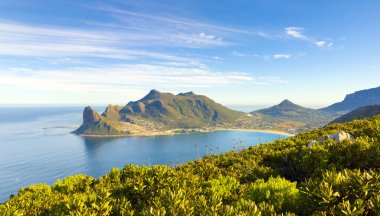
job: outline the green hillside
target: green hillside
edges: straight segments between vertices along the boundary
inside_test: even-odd
[[[346,114],[345,114],[331,122],[332,123],[341,123],[350,121],[354,120],[363,119],[375,116],[380,114],[380,105],[369,105],[371,106],[366,106],[358,108]]]
[[[193,92],[183,93],[176,95],[169,93],[162,93],[152,89],[144,98],[135,102],[128,103],[120,112],[123,119],[132,119],[136,118],[149,119],[161,122],[170,127],[181,127],[183,128],[200,127],[209,125],[220,124],[224,122],[231,122],[243,114],[243,113],[231,110],[217,103],[205,96],[193,94]]]
[[[305,126],[311,128],[320,127],[326,124],[332,120],[333,116],[329,113],[313,109],[303,107],[293,103],[288,100],[283,100],[280,104],[273,106],[269,108],[258,110],[251,113],[258,113],[266,116],[270,116],[276,119],[284,121],[295,122],[301,123]]]
[[[113,169],[106,175],[98,179],[83,175],[72,176],[57,182],[52,185],[40,184],[21,189],[19,193],[0,206],[1,215],[274,215],[278,214],[295,215],[380,215],[380,115],[372,118],[340,124],[333,124],[320,129],[299,134],[293,137],[233,152],[229,152],[219,155],[211,155],[202,159],[171,168],[167,166],[140,167],[127,164],[123,170]],[[349,132],[355,139],[338,142],[328,138],[307,148],[309,142],[340,131]]]
[[[231,123],[243,115],[243,113],[229,109],[219,104],[205,96],[193,94],[193,92],[183,93],[176,95],[169,93],[162,93],[152,89],[145,97],[137,101],[129,102],[125,107],[109,105],[105,111],[100,115],[88,107],[84,110],[83,117],[83,124],[74,133],[81,135],[131,135],[135,134],[146,135],[158,134],[163,131],[171,129],[182,128],[197,128],[215,126]],[[91,117],[95,114],[96,118]]]

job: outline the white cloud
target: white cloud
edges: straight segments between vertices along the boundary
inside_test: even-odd
[[[326,47],[331,48],[333,46],[333,42],[331,42],[324,40],[319,40],[321,41],[316,41],[315,44],[316,45],[319,47]]]
[[[304,28],[298,27],[287,27],[286,29],[285,27],[285,32],[287,35],[297,39],[304,40],[310,42],[319,47],[323,47],[327,46],[328,47],[332,47],[333,43],[328,41],[329,40],[317,40],[310,36],[305,35],[303,32],[304,32]]]
[[[248,54],[243,53],[235,51],[234,51],[231,53],[233,56],[242,57],[248,56]]]
[[[299,27],[287,27],[286,29],[285,27],[286,34],[292,37],[304,40],[309,40],[309,38],[307,36],[303,35],[303,33],[304,29]]]
[[[214,56],[210,58],[212,58],[212,59],[221,61],[222,60],[224,59],[218,56]]]
[[[12,86],[18,88],[38,89],[68,91],[117,91],[117,89],[123,89],[127,86],[132,88],[145,87],[152,87],[154,86],[163,88],[167,86],[176,87],[186,86],[201,87],[210,87],[252,81],[253,79],[250,75],[243,73],[230,72],[224,73],[213,72],[206,69],[184,68],[143,64],[129,64],[127,65],[120,65],[111,67],[89,68],[84,67],[64,70],[38,70],[24,69],[20,70],[16,68],[12,69],[2,69],[3,72],[0,84],[4,86]],[[27,70],[28,76],[24,76]]]
[[[271,36],[264,32],[260,30],[247,30],[247,28],[239,28],[222,25],[193,19],[189,18],[170,15],[170,13],[166,13],[165,15],[159,15],[151,13],[146,13],[127,10],[114,7],[110,5],[104,4],[100,4],[96,5],[90,5],[86,7],[99,11],[105,12],[105,14],[109,15],[117,19],[123,23],[133,27],[133,29],[153,30],[159,28],[164,32],[173,31],[173,30],[178,31],[182,33],[187,32],[187,34],[192,34],[195,32],[201,32],[198,36],[202,35],[203,36],[214,36],[218,38],[221,36],[245,35],[256,36],[266,38],[271,38]],[[141,5],[134,5],[134,9],[141,7]],[[167,10],[167,6],[164,6],[160,9]],[[208,35],[204,32],[208,32]]]
[[[322,40],[320,41],[316,41],[315,44],[317,46],[322,47],[326,45],[328,43],[326,41]]]
[[[274,54],[273,57],[275,59],[287,59],[291,58],[291,55],[289,54]]]
[[[45,27],[22,25],[24,24],[6,23],[0,22],[0,55],[13,56],[48,57],[74,57],[78,56],[97,57],[128,60],[132,59],[147,58],[177,61],[188,61],[192,59],[186,57],[182,57],[165,53],[156,52],[140,49],[125,48],[124,42],[129,39],[121,33],[112,33],[108,31],[101,31],[81,30],[66,28]]]
[[[202,32],[202,33],[199,34],[199,37],[207,39],[212,40],[216,38],[216,36],[212,35],[208,35]]]
[[[259,76],[257,77],[256,77],[254,82],[257,84],[262,85],[279,84],[287,84],[288,82],[288,81],[281,78],[277,76]]]
[[[2,68],[2,77],[0,80],[0,86],[21,89],[26,89],[32,91],[44,90],[48,91],[71,92],[81,93],[90,92],[114,92],[123,91],[127,89],[151,88],[166,89],[170,86],[170,88],[182,88],[185,86],[195,88],[204,88],[226,86],[230,86],[238,84],[275,84],[287,82],[277,77],[255,77],[243,72],[217,72],[206,69],[186,68],[182,68],[144,64],[126,64],[104,67],[90,68],[86,67],[58,70],[49,69],[45,70],[38,69],[35,70],[23,68]]]

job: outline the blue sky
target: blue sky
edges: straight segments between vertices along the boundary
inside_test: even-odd
[[[123,1],[119,0],[93,1],[1,0],[0,8],[0,104],[125,104],[129,101],[139,99],[151,89],[175,93],[191,91],[208,96],[223,104],[231,106],[264,106],[276,104],[286,98],[304,106],[320,107],[342,100],[346,94],[363,89],[380,86],[380,1],[353,1],[231,0],[151,1],[141,0]]]

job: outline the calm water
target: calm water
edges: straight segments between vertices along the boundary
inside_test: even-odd
[[[285,138],[283,135],[257,132],[241,131],[221,131],[205,134],[180,135],[167,137],[138,137],[116,138],[83,138],[69,133],[81,124],[83,107],[49,108],[20,108],[0,107],[0,202],[5,201],[12,194],[17,193],[18,188],[38,183],[46,183],[51,184],[58,180],[70,175],[82,173],[95,177],[99,177],[105,174],[113,167],[123,168],[124,165],[130,163],[140,165],[144,164],[149,166],[157,164],[166,164],[171,166],[201,157],[207,154],[224,152],[239,147],[256,145],[260,143]],[[102,107],[97,109],[101,111]]]

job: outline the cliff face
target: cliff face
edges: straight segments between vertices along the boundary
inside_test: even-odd
[[[363,106],[380,104],[380,87],[369,89],[368,89],[355,92],[351,94],[348,94],[343,101],[334,104],[320,110],[324,111],[340,113],[346,113],[354,110],[355,109]]]
[[[92,124],[101,120],[101,118],[99,114],[90,107],[89,106],[85,107],[85,108],[83,112],[83,123],[86,124]]]
[[[109,120],[101,115],[91,108],[92,107],[86,106],[83,112],[83,122],[81,126],[76,130],[73,133],[80,135],[97,135],[116,134],[114,135],[120,134],[117,124],[115,124],[110,120]]]

